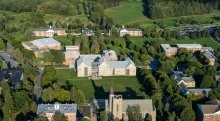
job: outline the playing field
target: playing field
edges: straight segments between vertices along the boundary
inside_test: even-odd
[[[77,78],[75,73],[74,70],[68,69],[63,69],[59,70],[56,70],[56,74],[55,76],[60,83],[64,84],[67,82],[68,82],[74,86],[76,86],[84,92],[88,101],[89,99],[93,98],[97,98],[99,99],[104,98],[108,98],[109,90],[111,86],[114,88],[116,94],[122,94],[124,99],[125,98],[129,99],[136,98],[143,98],[143,96],[145,96],[144,90],[142,88],[141,84],[139,84],[139,82],[136,77],[104,77],[103,79],[94,81],[87,78]]]

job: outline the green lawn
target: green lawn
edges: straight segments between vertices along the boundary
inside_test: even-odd
[[[97,80],[93,81],[87,78],[80,78],[76,77],[76,72],[72,71],[74,70],[66,69],[62,69],[60,70],[56,70],[56,74],[55,76],[59,82],[64,84],[68,81],[71,84],[76,86],[84,92],[86,96],[87,100],[88,100],[91,98],[97,98],[99,99],[104,98],[108,98],[109,90],[111,86],[113,86],[116,93],[117,94],[122,94],[123,96],[123,98],[143,98],[144,95],[145,97],[145,93],[143,91],[142,87],[139,83],[136,77],[103,77],[101,80]]]
[[[141,22],[148,20],[148,18],[144,16],[142,12],[143,12],[142,2],[134,1],[124,1],[126,0],[122,1],[119,7],[106,9],[105,11],[106,15],[107,15],[113,18],[114,22],[117,24],[127,24]]]
[[[73,45],[72,41],[72,37],[69,37],[69,38],[66,36],[58,36],[54,37],[54,38],[59,41],[62,45]]]

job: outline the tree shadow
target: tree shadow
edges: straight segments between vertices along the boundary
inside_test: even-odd
[[[149,13],[150,8],[149,4],[150,6],[149,1],[150,0],[142,0],[142,4],[143,10],[142,12],[144,16],[145,15],[147,17],[151,16],[149,15],[150,11]]]
[[[27,114],[22,113],[18,114],[15,120],[17,121],[21,121],[34,120],[35,117],[37,117],[36,113],[35,113],[31,111],[29,112],[25,113]]]
[[[123,92],[114,92],[114,94],[119,95],[123,95],[121,96],[125,99],[142,99],[145,97],[141,96],[138,96],[137,92],[130,87],[125,87],[125,91]],[[96,99],[108,99],[108,98],[110,91],[109,89],[109,91],[105,91],[103,87],[104,86],[98,86],[96,85],[94,80],[91,80],[93,87],[95,91],[94,94]],[[110,90],[110,87],[109,88]]]

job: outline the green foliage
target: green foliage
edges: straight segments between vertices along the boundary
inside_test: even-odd
[[[3,50],[4,49],[5,45],[2,39],[0,37],[0,50]]]
[[[205,1],[200,2],[193,0],[195,1],[190,1],[190,2],[186,0],[181,1],[175,0],[169,0],[165,1],[161,0],[149,0],[149,2],[144,3],[146,4],[145,9],[146,7],[146,15],[147,13],[149,17],[154,19],[170,17],[177,16],[191,15],[196,14],[202,14],[209,13],[212,5]]]
[[[79,104],[84,104],[85,102],[85,93],[84,95],[83,91],[80,90],[76,87],[72,87],[71,91],[72,99],[76,104],[81,105]]]
[[[134,105],[136,106],[128,106],[126,110],[126,112],[128,116],[128,120],[131,121],[142,121],[143,119],[142,118],[141,109],[140,111],[140,106],[138,105]]]
[[[53,114],[53,121],[68,121],[67,117],[62,114],[58,113],[57,112],[54,116]]]
[[[107,113],[106,111],[101,111],[99,115],[99,121],[107,121],[108,120]]]
[[[203,80],[202,78],[202,83],[200,85],[201,88],[210,88],[215,87],[216,84],[214,83],[216,83],[214,79],[211,75],[204,75]]]

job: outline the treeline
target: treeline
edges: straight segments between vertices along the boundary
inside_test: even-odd
[[[214,8],[219,8],[220,1],[216,0],[212,1],[202,0],[148,0],[148,1],[143,3],[145,3],[145,12],[147,16],[153,19],[163,18],[172,17],[189,15],[200,14],[204,14],[208,13]]]

